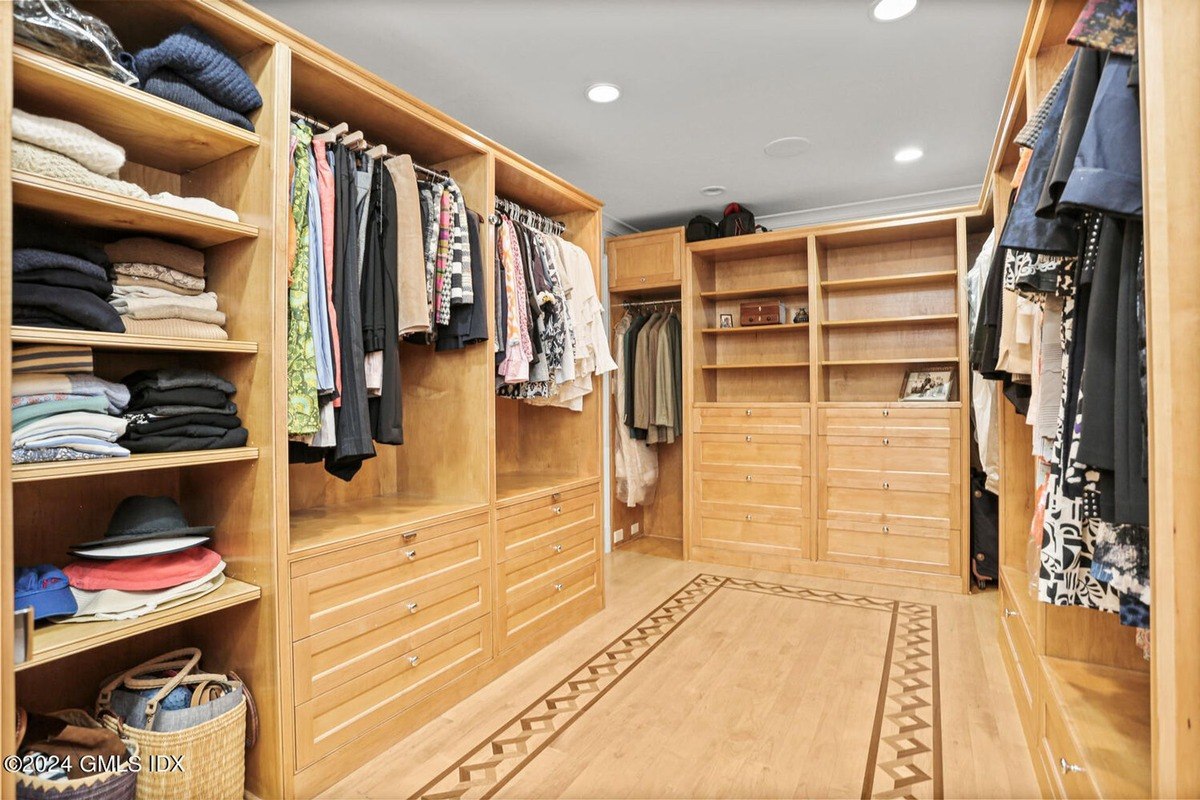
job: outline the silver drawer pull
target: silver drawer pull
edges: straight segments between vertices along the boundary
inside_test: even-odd
[[[882,412],[882,416],[887,417],[888,417],[890,413],[889,409],[883,409]]]
[[[555,591],[560,592],[564,589],[564,584],[560,583],[556,583],[552,586],[554,586]]]
[[[552,548],[555,553],[561,553],[563,550],[563,545],[559,544],[553,544]]]
[[[1085,772],[1084,768],[1078,765],[1070,763],[1064,758],[1059,758],[1059,765],[1063,775],[1074,773],[1081,773]]]
[[[883,525],[882,528],[883,533],[890,533],[890,526],[886,525]]]
[[[417,554],[415,550],[407,550],[403,552],[407,559],[411,561],[415,558]]]
[[[559,502],[561,499],[561,492],[556,492],[551,495],[551,501],[555,503]]]
[[[752,475],[745,475],[747,476],[745,478],[746,482],[751,482],[753,478],[752,479]]]
[[[557,505],[552,507],[552,509],[553,513],[557,515],[562,513],[562,509],[563,510],[561,505]]]
[[[647,278],[645,277],[641,277],[640,280],[641,283],[645,283],[647,280]]]
[[[411,666],[417,666],[420,659],[419,655],[414,655],[407,657],[407,659]]]
[[[1019,612],[1006,607],[1003,612],[1005,618],[1015,617],[1019,616]]]
[[[402,540],[406,542],[414,540],[417,537],[418,533],[417,531],[411,531],[402,534]]]
[[[745,414],[747,416],[752,416],[752,410],[750,409],[746,409]]]
[[[882,487],[885,491],[886,490],[890,488],[890,483],[885,481],[884,483],[883,481]]]
[[[745,442],[749,443],[752,442],[752,436],[750,435],[746,435],[745,438]]]
[[[416,602],[410,602],[405,605],[407,609],[410,613],[414,613],[419,609],[419,604]]]
[[[887,447],[890,443],[889,438],[885,437],[882,440],[882,444]]]
[[[746,514],[745,516],[745,520],[748,521],[752,521],[752,519],[753,519],[751,514]]]

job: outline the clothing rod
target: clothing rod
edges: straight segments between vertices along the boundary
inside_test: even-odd
[[[441,180],[446,180],[451,179],[449,175],[431,169],[420,165],[414,162],[413,167],[415,171],[420,172],[434,179]]]
[[[665,299],[661,300],[627,301],[620,302],[622,307],[627,308],[662,305],[681,305],[681,299]]]
[[[295,120],[304,121],[321,128],[325,130],[330,130],[333,126],[326,122],[315,117],[293,110],[290,116]],[[413,167],[415,171],[425,174],[434,179],[443,181],[452,180],[451,176],[431,169],[418,164],[414,162]],[[375,146],[365,140],[363,150],[368,150]]]
[[[495,208],[531,227],[535,227],[556,235],[561,235],[566,229],[565,224],[538,212],[525,208],[513,201],[500,197],[495,197]]]

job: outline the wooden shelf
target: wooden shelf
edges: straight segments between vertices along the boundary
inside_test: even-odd
[[[820,362],[824,366],[863,366],[897,364],[945,364],[957,367],[957,358],[952,356],[943,358],[904,358],[882,359],[850,360],[828,360]]]
[[[26,661],[14,667],[17,672],[138,635],[148,631],[176,624],[240,604],[256,600],[262,595],[259,587],[227,577],[219,588],[203,596],[186,603],[130,620],[51,624],[38,627],[34,630],[32,656]]]
[[[773,369],[804,368],[809,366],[809,362],[767,362],[751,364],[746,363],[736,364],[722,364],[702,365],[702,370],[752,369]]]
[[[1066,719],[1083,754],[1087,773],[1095,784],[1101,797],[1151,797],[1151,702],[1149,673],[1045,656],[1043,663],[1060,711]]]
[[[145,92],[21,46],[15,46],[13,62],[14,93],[17,107],[28,112],[71,120],[123,146],[129,161],[177,173],[189,171],[241,150],[260,145],[258,135]]]
[[[291,554],[307,556],[328,547],[336,547],[348,542],[385,536],[399,530],[423,526],[436,520],[487,509],[486,503],[453,501],[441,501],[395,495],[385,495],[297,511],[290,513]]]
[[[787,323],[782,324],[755,326],[742,326],[731,328],[703,328],[700,333],[707,335],[727,335],[769,333],[779,333],[805,329],[809,328],[809,323]]]
[[[224,449],[145,454],[137,454],[127,457],[123,457],[13,465],[11,471],[13,483],[66,479],[112,474],[176,468],[231,462],[254,460],[258,458],[259,452],[256,446]]]
[[[25,326],[13,326],[12,341],[16,343],[83,345],[99,350],[203,352],[258,353],[258,343],[250,341],[211,340],[89,331]]]
[[[534,496],[553,491],[564,491],[596,482],[599,476],[582,478],[575,474],[551,472],[539,472],[537,473],[501,473],[497,475],[497,499],[499,503],[512,502],[528,496]]]
[[[825,290],[840,290],[879,287],[892,287],[933,283],[950,282],[957,279],[958,273],[954,270],[901,274],[897,275],[822,281],[820,286]]]
[[[958,318],[958,314],[936,314],[882,318],[873,318],[838,320],[827,320],[820,323],[822,327],[831,328],[870,327],[881,327],[956,322]]]
[[[13,205],[51,214],[57,218],[77,225],[120,231],[132,231],[171,238],[201,249],[231,241],[258,237],[258,228],[241,222],[232,222],[148,201],[128,197],[18,171],[13,171]]]
[[[728,290],[702,291],[699,293],[701,298],[708,300],[748,299],[778,296],[788,296],[800,294],[807,294],[809,286],[805,285],[786,285],[758,288],[751,288]]]

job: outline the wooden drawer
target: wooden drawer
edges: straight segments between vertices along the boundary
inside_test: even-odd
[[[1030,629],[1020,615],[1021,607],[1012,596],[1013,588],[1009,586],[1002,575],[999,607],[1000,641],[1001,650],[1010,672],[1014,689],[1014,695],[1023,724],[1027,733],[1037,730],[1039,667],[1034,644],[1030,637]]]
[[[447,581],[437,576],[427,578],[400,602],[296,642],[293,646],[295,703],[305,702],[386,664],[471,620],[487,613],[491,607],[491,583],[487,569],[456,580]]]
[[[833,562],[878,566],[911,571],[945,574],[958,574],[961,559],[960,552],[961,545],[959,532],[901,525],[890,525],[848,522],[829,522],[821,520],[818,525],[818,559]]]
[[[569,625],[572,608],[595,596],[600,590],[601,566],[598,560],[558,579],[552,574],[498,609],[499,621],[499,650],[504,651],[547,629]]]
[[[483,616],[409,651],[364,674],[361,678],[341,685],[295,708],[297,767],[302,768],[362,735],[450,682],[489,660],[492,648],[492,628],[490,616]]]
[[[1042,735],[1039,750],[1045,772],[1049,777],[1055,796],[1059,798],[1094,798],[1102,796],[1088,773],[1088,764],[1084,761],[1082,750],[1076,743],[1052,699],[1053,695],[1043,684],[1040,696],[1042,716]]]
[[[801,476],[808,473],[809,437],[804,435],[704,433],[695,436],[696,469],[706,471],[751,472]]]
[[[871,437],[898,436],[945,438],[960,438],[959,410],[952,408],[922,408],[881,406],[872,407],[822,408],[818,410],[818,432],[822,435],[869,436]]]
[[[803,516],[792,513],[777,513],[759,508],[730,506],[718,507],[708,506],[697,510],[699,542],[702,546],[788,555],[803,555],[807,554],[808,522]]]
[[[554,544],[584,528],[600,528],[600,492],[598,486],[591,485],[560,493],[555,493],[500,509],[497,522],[501,561],[532,550],[549,549]]]
[[[609,239],[606,246],[610,287],[615,290],[634,290],[680,284],[684,241],[684,228],[672,228]]]
[[[929,473],[953,477],[956,484],[961,470],[959,460],[959,440],[947,438],[885,435],[881,436],[850,436],[837,435],[820,437],[820,473],[834,469],[913,472]]]
[[[509,603],[514,596],[530,591],[547,582],[554,583],[553,577],[561,573],[570,573],[599,559],[601,551],[599,531],[592,525],[578,530],[559,541],[541,548],[526,551],[503,562],[500,566],[500,583],[499,592],[502,603]]]
[[[433,576],[450,581],[487,567],[489,559],[488,515],[483,513],[321,556],[295,562],[291,567],[292,629],[293,641],[355,620],[372,612],[404,601],[422,579]]]
[[[911,490],[903,487],[915,485],[924,487],[924,482],[909,480],[900,481],[888,480],[889,488],[884,489],[874,476],[860,479],[861,486],[843,485],[852,481],[833,482],[832,476],[827,476],[819,493],[819,517],[831,521],[853,521],[870,523],[905,524],[920,527],[957,530],[961,528],[960,519],[961,499],[957,491],[952,491],[945,483],[937,490]]]
[[[703,433],[727,433],[744,434],[749,433],[805,435],[809,433],[809,408],[798,404],[792,405],[765,406],[752,404],[740,405],[700,406],[694,413],[694,430]]]
[[[828,488],[867,489],[876,489],[886,492],[914,492],[940,494],[951,496],[958,494],[957,487],[959,476],[957,472],[952,475],[922,472],[848,469],[836,469],[828,468],[821,473]]]
[[[709,508],[714,504],[739,506],[769,512],[803,514],[810,506],[810,484],[807,478],[767,474],[715,473],[701,472],[694,475],[696,496],[702,511]]]

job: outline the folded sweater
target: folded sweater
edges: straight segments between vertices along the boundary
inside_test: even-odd
[[[46,269],[70,269],[98,279],[107,279],[107,274],[104,268],[97,263],[69,254],[46,249],[29,247],[19,247],[12,252],[12,267],[14,274],[19,275],[24,272]]]
[[[14,446],[27,446],[31,443],[51,437],[66,436],[88,436],[105,441],[111,442],[117,439],[125,432],[126,422],[124,418],[103,413],[84,411],[70,411],[32,421],[17,431],[13,431],[12,440]]]
[[[228,333],[219,325],[177,318],[148,320],[124,317],[122,321],[128,334],[142,336],[155,336],[210,340],[228,340]]]
[[[20,282],[14,282],[12,286],[13,306],[13,317],[15,322],[60,321],[64,325],[55,325],[107,332],[124,333],[125,328],[116,310],[93,292],[81,289]]]
[[[186,290],[198,292],[205,290],[205,278],[191,275],[164,265],[133,262],[118,262],[113,264],[112,269],[116,275],[137,278],[150,279]]]
[[[195,296],[200,294],[203,289],[187,289],[168,283],[163,282],[153,278],[116,274],[112,282],[112,286],[129,287],[138,287],[158,289],[172,292],[178,295],[189,296]]]
[[[63,287],[83,290],[91,293],[102,299],[107,299],[112,293],[113,284],[107,280],[66,268],[51,268],[47,269],[33,270],[14,274],[13,279],[14,283],[37,284],[52,287]]]
[[[221,44],[191,23],[153,47],[141,50],[134,57],[139,78],[144,81],[162,68],[169,69],[212,100],[242,114],[248,113],[262,106],[262,97],[246,72]]]
[[[160,69],[146,77],[142,82],[142,88],[149,93],[219,120],[253,132],[255,129],[253,123],[244,115],[215,101],[198,90],[177,74],[168,69]]]
[[[122,378],[122,383],[134,392],[150,389],[168,390],[195,387],[215,389],[228,395],[236,394],[235,384],[208,370],[184,367],[139,370],[131,373]]]
[[[92,171],[73,159],[37,145],[15,139],[12,142],[12,169],[22,171],[101,191],[138,199],[149,200],[150,196],[145,190],[135,184],[108,177]]]
[[[65,120],[36,115],[14,108],[12,112],[12,134],[15,139],[33,144],[69,157],[91,171],[106,176],[114,176],[125,163],[125,153],[123,148],[83,126]]]
[[[182,245],[151,237],[128,237],[105,245],[104,250],[109,259],[115,263],[136,263],[160,265],[200,278],[205,276],[205,256],[204,252]]]

